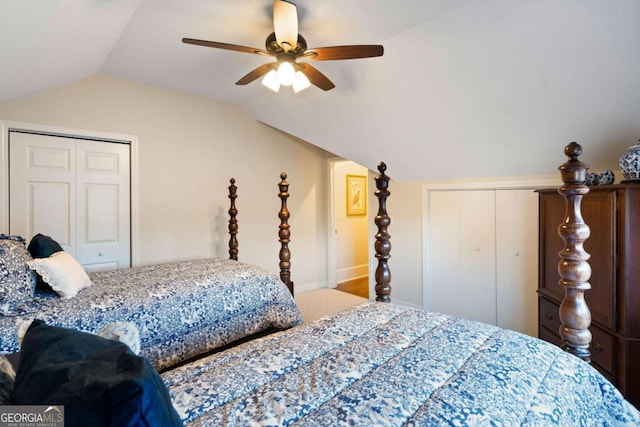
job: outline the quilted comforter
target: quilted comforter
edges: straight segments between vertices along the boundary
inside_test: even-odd
[[[125,269],[91,273],[92,286],[83,290],[72,299],[63,299],[42,292],[34,302],[39,306],[37,311],[28,315],[8,317],[0,316],[0,353],[18,352],[17,321],[38,318],[52,325],[92,332],[96,332],[112,322],[132,322],[138,326],[141,340],[141,355],[149,359],[156,368],[161,370],[246,336],[271,328],[287,328],[302,322],[302,317],[287,288],[276,275],[257,267],[226,259],[203,259]]]
[[[323,425],[394,426],[398,425],[497,426],[640,426],[640,415],[605,378],[585,362],[543,341],[497,327],[391,304],[370,303],[218,353],[166,372],[162,374],[175,407],[188,426],[235,425]]]

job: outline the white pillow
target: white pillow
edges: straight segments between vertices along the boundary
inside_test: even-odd
[[[67,252],[61,251],[53,254],[47,258],[38,258],[27,261],[28,266],[42,276],[43,281],[50,285],[61,297],[66,299],[74,297],[80,290],[91,285],[90,279],[80,264]]]

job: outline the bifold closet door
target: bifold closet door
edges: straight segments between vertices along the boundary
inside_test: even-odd
[[[428,310],[440,312],[463,318],[496,324],[496,308],[495,191],[429,191],[429,206],[428,279]]]
[[[496,325],[528,334],[537,337],[538,308],[536,292],[538,280],[538,213],[537,194],[532,190],[527,189],[501,190],[446,190],[429,192],[429,235],[427,259],[427,309]]]
[[[538,336],[538,301],[537,297],[538,275],[538,194],[531,190],[516,190],[496,190],[496,215],[497,269],[496,286],[497,308],[497,326],[518,331],[536,337]]]
[[[88,271],[130,267],[130,153],[128,144],[83,139],[52,135],[17,132],[11,131],[9,141],[9,219],[10,233],[21,235],[28,239],[37,233],[49,235],[61,244],[64,250],[70,252]]]

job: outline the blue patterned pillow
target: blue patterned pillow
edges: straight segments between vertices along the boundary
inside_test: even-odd
[[[4,355],[0,355],[0,405],[6,405],[11,404],[13,400],[13,396],[15,377],[15,372],[10,362]]]
[[[26,249],[24,239],[18,236],[8,236],[0,233],[0,314],[8,315],[21,314],[32,310],[29,306],[33,299],[36,282],[36,278],[33,272],[29,268],[26,263],[31,257]]]

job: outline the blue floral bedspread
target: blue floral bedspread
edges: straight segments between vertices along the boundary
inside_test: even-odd
[[[163,369],[251,334],[271,328],[286,328],[302,323],[302,317],[287,288],[276,275],[258,267],[226,259],[203,259],[126,269],[91,273],[92,286],[81,291],[76,297],[67,300],[42,293],[36,302],[41,306],[37,312],[17,317],[0,317],[0,353],[18,352],[17,323],[18,319],[31,320],[35,318],[44,320],[49,324],[92,332],[98,331],[110,323],[118,321],[132,322],[138,326],[141,340],[141,355],[149,359],[157,369]]]
[[[255,425],[274,426],[282,425],[431,426],[640,426],[640,415],[609,382],[588,364],[550,344],[518,333],[483,324],[391,304],[369,303],[341,313],[248,343],[171,370],[162,374],[178,413],[189,426]]]

